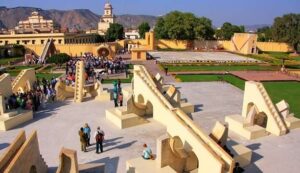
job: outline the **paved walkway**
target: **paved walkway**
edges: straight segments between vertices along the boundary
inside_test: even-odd
[[[156,139],[160,136],[166,133],[166,128],[161,124],[152,119],[150,123],[122,130],[119,129],[105,118],[105,110],[111,108],[114,102],[106,102],[90,101],[79,104],[74,103],[70,101],[51,104],[48,109],[40,112],[36,115],[34,120],[17,128],[7,132],[0,132],[0,156],[4,152],[7,147],[14,139],[21,129],[26,130],[27,135],[34,130],[38,131],[39,142],[41,153],[50,168],[50,172],[55,172],[58,162],[58,156],[61,148],[65,147],[77,150],[79,163],[106,163],[106,173],[126,173],[125,166],[126,160],[139,157],[143,149],[141,144],[146,143],[150,145],[154,153],[156,153]],[[186,97],[188,101],[196,105],[196,112],[191,115],[194,122],[208,134],[216,121],[224,122],[225,115],[236,114],[240,114],[242,109],[243,91],[227,83],[221,82],[201,82],[197,83],[175,83],[180,89],[183,98]],[[299,172],[300,167],[299,163],[300,157],[300,128],[292,131],[289,134],[279,137],[273,135],[263,138],[255,140],[246,140],[241,138],[234,134],[230,133],[231,142],[238,142],[249,147],[254,151],[253,156],[253,163],[245,169],[247,173],[280,173],[284,172],[295,173]],[[106,133],[104,147],[104,153],[97,155],[95,152],[95,146],[90,147],[88,153],[84,153],[80,152],[80,147],[78,133],[79,128],[85,123],[89,123],[93,132],[99,124]],[[106,85],[103,87],[111,87],[111,85]]]
[[[157,65],[155,60],[146,60],[148,61],[139,62],[135,62],[135,64],[140,64],[144,65],[152,76],[155,76],[158,72],[163,77],[165,82],[167,83],[174,82],[176,81],[174,77],[170,74],[166,75],[164,71],[160,69],[159,64],[158,63]]]
[[[232,72],[230,73],[241,78],[245,80],[260,81],[300,81],[300,79],[295,77],[293,77],[278,71],[235,71],[237,72]]]

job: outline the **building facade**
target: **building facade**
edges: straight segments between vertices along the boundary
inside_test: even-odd
[[[99,36],[96,34],[91,34],[61,33],[40,33],[36,34],[18,34],[0,35],[0,46],[3,45],[11,45],[15,44],[20,45],[42,45],[46,44],[49,39],[53,39],[53,41],[55,45],[74,44],[87,44],[98,43],[99,41]]]
[[[29,16],[27,20],[19,21],[18,25],[15,29],[17,33],[48,33],[53,32],[54,28],[53,24],[53,20],[45,20],[43,16],[39,15],[40,14],[36,11],[35,11],[33,12],[32,12],[31,16]]]
[[[139,30],[128,30],[126,31],[125,32],[125,39],[140,39],[140,35],[138,31]]]
[[[110,24],[115,23],[115,17],[113,13],[113,9],[111,4],[110,3],[106,3],[104,7],[104,13],[102,17],[100,18],[100,22],[98,24],[98,34],[101,35],[105,35],[106,32],[110,26]]]

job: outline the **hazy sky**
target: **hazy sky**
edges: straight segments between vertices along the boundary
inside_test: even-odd
[[[204,16],[212,19],[214,25],[218,26],[227,21],[232,23],[241,25],[264,24],[271,24],[275,17],[288,13],[300,13],[300,0],[110,0],[114,8],[115,14],[143,14],[159,16],[173,10],[192,12],[199,16]],[[58,9],[62,10],[71,9],[89,9],[98,14],[102,14],[104,4],[106,0],[0,0],[0,6],[15,7],[22,6],[37,7],[45,9]]]

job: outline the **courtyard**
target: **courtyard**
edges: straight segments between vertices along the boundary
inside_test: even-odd
[[[149,55],[155,58],[160,62],[211,62],[236,62],[234,63],[242,62],[253,63],[257,63],[261,62],[261,61],[251,58],[244,56],[234,54],[226,52],[200,52],[182,51],[176,52],[161,51],[157,52],[149,52]]]
[[[58,162],[58,155],[61,148],[64,147],[77,150],[78,158],[79,163],[106,163],[106,173],[121,173],[126,172],[125,166],[126,160],[141,156],[143,143],[147,143],[152,148],[154,153],[156,153],[156,139],[160,136],[166,133],[166,128],[161,124],[152,119],[150,123],[122,130],[119,129],[105,118],[105,110],[113,106],[113,102],[105,102],[89,101],[79,104],[69,100],[64,102],[58,102],[48,105],[48,108],[37,113],[34,120],[27,123],[7,132],[0,132],[0,154],[2,154],[21,129],[25,129],[28,134],[34,130],[38,130],[38,135],[41,153],[49,167],[51,172],[55,172]],[[234,86],[224,82],[202,82],[192,83],[176,83],[183,95],[190,102],[196,105],[196,112],[191,114],[191,119],[208,134],[209,134],[216,121],[224,122],[225,115],[240,114],[242,109],[243,91]],[[245,140],[230,132],[230,139],[229,143],[240,143],[246,145],[254,151],[252,161],[253,163],[246,168],[246,172],[297,172],[297,160],[300,159],[298,145],[300,141],[300,130],[294,130],[290,133],[281,137],[277,137],[272,135],[261,139],[251,140]],[[88,123],[92,129],[92,135],[98,125],[106,132],[104,147],[104,152],[99,155],[95,154],[95,145],[90,146],[87,153],[80,152],[80,146],[78,132],[79,128],[85,124],[83,123]],[[104,85],[104,87],[111,87],[111,85]],[[130,85],[124,84],[123,88]],[[294,158],[292,159],[282,159],[284,158]]]

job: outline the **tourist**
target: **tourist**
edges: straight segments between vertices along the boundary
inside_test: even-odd
[[[86,137],[87,146],[90,146],[90,136],[91,130],[88,124],[86,122],[84,129],[84,133]]]
[[[101,130],[99,126],[97,129],[97,130],[94,135],[96,142],[96,153],[99,154],[99,148],[102,154],[103,151],[103,143],[105,134],[104,131]]]
[[[118,90],[117,83],[115,80],[113,83],[114,87],[113,90],[113,94],[114,106],[117,107],[118,107]]]
[[[235,169],[234,167],[233,173],[240,173],[244,172],[244,169],[241,167],[240,166],[238,162],[235,163]]]
[[[164,68],[165,72],[166,77],[168,74],[168,67],[166,67]]]
[[[123,95],[121,91],[118,96],[118,101],[121,108],[123,105]]]
[[[56,86],[57,81],[53,76],[51,80],[51,85],[52,89],[55,89],[55,84]]]
[[[4,97],[5,108],[6,110],[10,110],[9,102],[8,101],[7,97]]]
[[[27,95],[26,108],[28,110],[32,110],[33,109],[33,105],[32,100],[30,96],[31,95]]]
[[[42,78],[42,82],[44,94],[47,95],[47,80],[44,78]]]
[[[146,160],[153,159],[152,151],[151,148],[146,145],[148,144],[144,144],[143,146],[144,148],[142,157]]]
[[[79,132],[81,147],[81,151],[86,152],[87,152],[86,147],[86,138],[82,127],[81,127]]]

